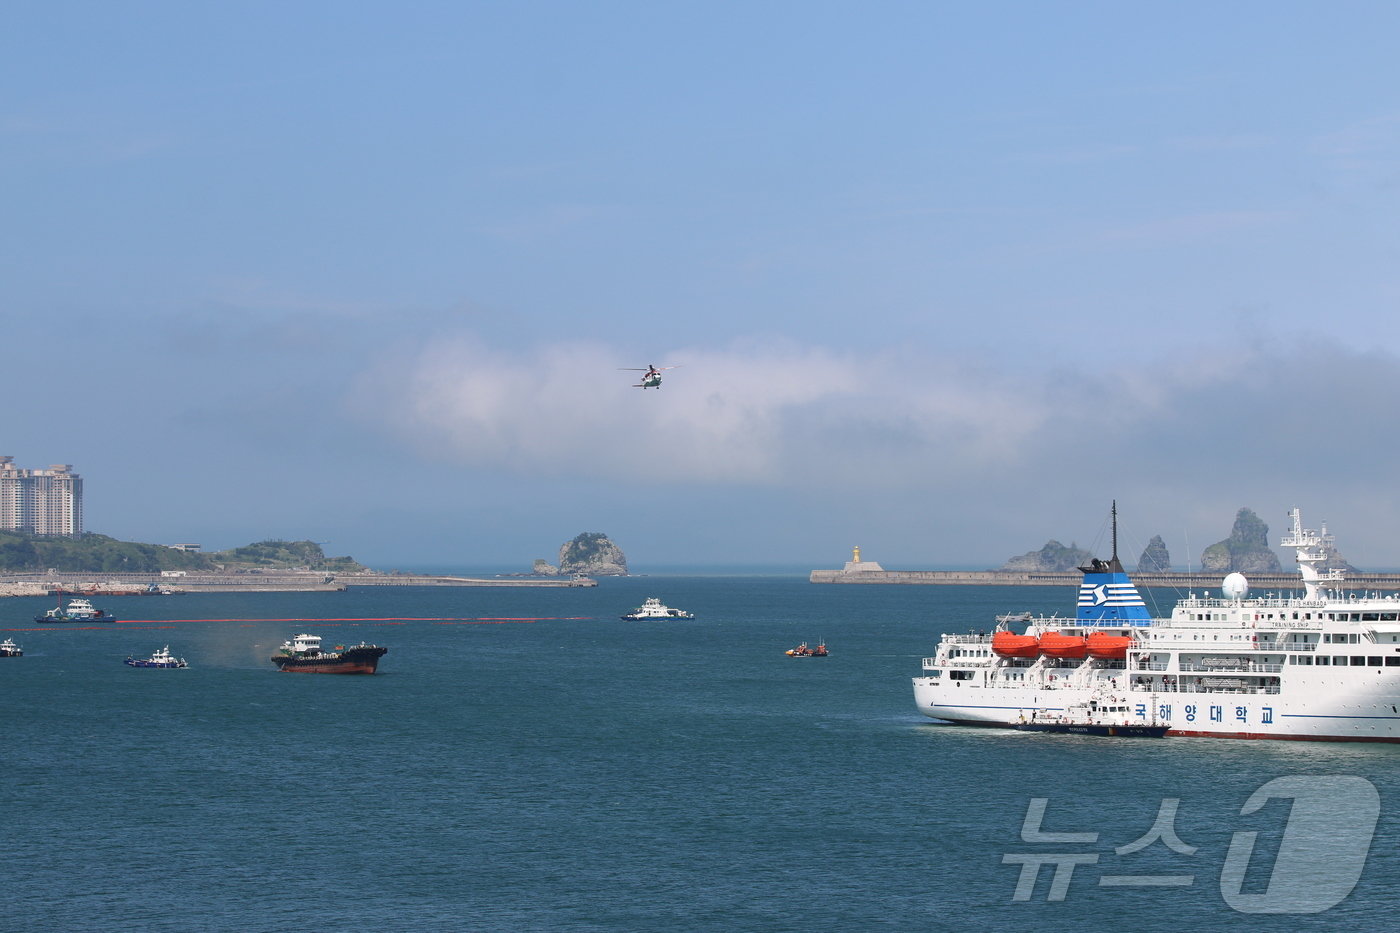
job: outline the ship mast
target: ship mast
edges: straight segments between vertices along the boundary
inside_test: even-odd
[[[1305,601],[1316,601],[1320,599],[1320,588],[1322,583],[1341,582],[1344,578],[1344,572],[1338,569],[1323,572],[1317,568],[1328,559],[1335,538],[1327,532],[1325,522],[1320,533],[1303,527],[1300,510],[1296,507],[1289,512],[1292,523],[1292,532],[1282,538],[1281,546],[1295,548],[1295,556],[1305,588]]]
[[[1112,549],[1111,564],[1115,572],[1123,572],[1122,568],[1118,555],[1118,535],[1117,522],[1116,499],[1112,501],[1111,511]]]

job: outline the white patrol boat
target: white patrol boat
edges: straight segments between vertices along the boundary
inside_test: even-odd
[[[683,610],[670,608],[661,603],[659,598],[647,598],[642,606],[630,613],[621,616],[621,620],[643,620],[694,619],[694,614]]]
[[[144,659],[128,656],[124,663],[129,666],[145,668],[161,668],[176,669],[188,667],[185,659],[172,656],[168,645],[153,652],[150,658]]]
[[[1001,616],[992,635],[943,635],[934,656],[923,660],[923,675],[912,679],[918,711],[930,717],[960,724],[1010,727],[1107,696],[1127,703],[1134,721],[1167,725],[1171,736],[1400,742],[1400,594],[1341,592],[1342,571],[1320,571],[1331,549],[1332,536],[1303,528],[1298,508],[1291,511],[1292,529],[1280,543],[1295,550],[1303,593],[1248,598],[1248,582],[1239,572],[1224,577],[1219,597],[1189,595],[1177,603],[1170,617],[1153,619],[1117,557],[1116,510],[1112,559],[1084,566],[1075,618]],[[1025,621],[1023,634],[1010,627]]]

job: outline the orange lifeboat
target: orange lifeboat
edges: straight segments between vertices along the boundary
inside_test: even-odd
[[[1017,658],[1036,658],[1040,652],[1040,646],[1039,639],[1032,635],[1018,635],[1009,631],[998,631],[993,634],[992,643],[992,648],[995,654],[1002,657]]]
[[[1086,642],[1087,652],[1090,657],[1101,659],[1124,659],[1132,639],[1126,636],[1110,635],[1103,632],[1094,632],[1089,635]]]
[[[1064,659],[1083,659],[1087,652],[1087,643],[1084,637],[1067,635],[1057,632],[1048,632],[1040,637],[1040,648],[1042,653],[1049,657]]]

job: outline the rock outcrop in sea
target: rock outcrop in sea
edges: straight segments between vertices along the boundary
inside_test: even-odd
[[[549,563],[544,559],[535,559],[532,567],[531,574],[542,576],[554,576],[560,573],[559,568]]]
[[[1207,548],[1201,556],[1202,572],[1220,574],[1232,572],[1251,573],[1283,573],[1277,554],[1268,545],[1268,526],[1250,508],[1241,508],[1237,515],[1230,537]]]
[[[561,546],[558,563],[558,572],[564,574],[580,573],[591,576],[628,575],[626,559],[620,548],[601,533],[583,533]]]
[[[1004,571],[1031,572],[1056,572],[1071,571],[1089,562],[1093,556],[1090,552],[1078,548],[1073,543],[1067,547],[1056,540],[1052,539],[1038,551],[1034,551],[1008,560],[1000,569]]]
[[[1157,535],[1152,537],[1139,559],[1135,573],[1165,573],[1171,571],[1171,564],[1169,552],[1161,536]]]

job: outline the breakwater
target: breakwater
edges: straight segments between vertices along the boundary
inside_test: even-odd
[[[949,585],[1011,586],[1060,586],[1077,587],[1083,576],[1079,571],[959,571],[813,570],[808,578],[811,583],[836,584]],[[1219,587],[1224,575],[1197,573],[1131,573],[1132,581],[1140,588],[1169,588],[1179,590],[1205,590]],[[1400,590],[1400,573],[1354,573],[1347,576],[1340,588],[1347,591],[1383,591]],[[1246,574],[1252,592],[1303,590],[1301,578],[1295,574]]]

